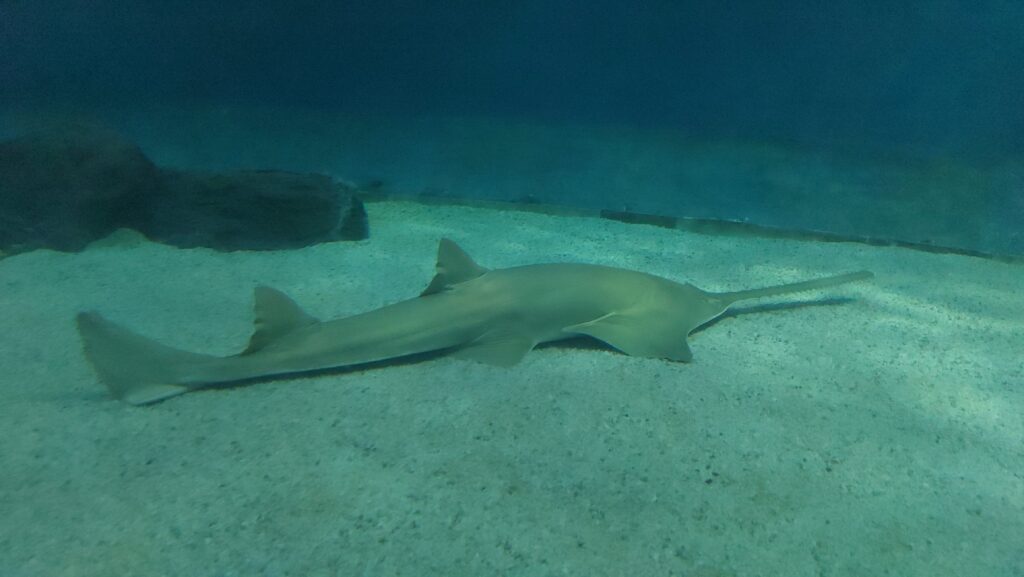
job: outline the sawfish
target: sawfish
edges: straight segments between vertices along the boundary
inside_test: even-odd
[[[686,338],[696,328],[718,317],[738,301],[824,288],[873,277],[869,270],[757,289],[715,293],[642,272],[598,265],[569,263],[529,265],[492,270],[480,266],[452,240],[440,240],[435,276],[420,296],[361,314],[322,322],[305,312],[287,295],[264,285],[255,288],[255,328],[247,346],[240,354],[224,357],[194,353],[164,345],[107,320],[96,312],[81,312],[76,319],[86,355],[101,381],[115,397],[133,405],[144,405],[213,385],[358,365],[435,351],[447,351],[454,356],[500,366],[513,366],[538,344],[582,336],[594,338],[628,355],[685,362],[693,358]]]

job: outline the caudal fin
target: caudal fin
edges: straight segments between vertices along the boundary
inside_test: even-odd
[[[77,317],[77,326],[83,342],[85,353],[100,379],[115,397],[134,405],[140,405],[152,403],[187,392],[190,388],[182,376],[198,364],[213,361],[216,357],[187,352],[161,344],[111,322],[94,312],[82,312]]]

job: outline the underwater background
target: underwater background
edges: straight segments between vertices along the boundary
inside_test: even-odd
[[[1024,3],[1007,0],[555,2],[0,0],[0,576],[548,576],[1024,576],[1024,225]],[[274,286],[312,326],[418,297],[434,276],[440,238],[453,239],[484,268],[499,269],[539,263],[591,263],[642,272],[714,292],[737,291],[865,270],[859,283],[741,303],[690,334],[693,362],[629,356],[593,340],[538,347],[514,367],[494,367],[442,353],[204,389],[146,406],[132,406],[96,371],[74,319],[85,312],[170,347],[215,355],[237,355],[254,333],[254,288]],[[568,302],[595,287],[576,281],[550,297]],[[126,352],[123,367],[145,363]]]
[[[481,3],[477,2],[103,2],[6,0],[0,4],[0,91],[9,134],[53,115],[93,115],[124,130],[156,160],[182,166],[273,168],[327,173],[401,193],[530,201],[678,216],[711,217],[1008,254],[1022,254],[1024,101],[1024,6],[1008,1],[915,0],[894,5],[866,2],[558,2]]]

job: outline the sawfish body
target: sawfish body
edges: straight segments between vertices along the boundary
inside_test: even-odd
[[[780,286],[728,293],[714,293],[645,273],[603,266],[580,264],[541,264],[489,271],[479,266],[454,243],[446,239],[440,242],[436,276],[421,296],[353,316],[321,323],[304,312],[288,296],[266,286],[255,289],[256,328],[247,348],[237,356],[219,357],[190,353],[162,345],[111,322],[94,312],[80,313],[77,321],[87,355],[103,382],[115,396],[132,404],[147,404],[213,384],[361,364],[439,350],[450,350],[454,356],[502,366],[513,366],[538,344],[586,335],[602,341],[629,355],[689,362],[692,356],[686,338],[692,330],[720,315],[735,301],[826,287],[871,277],[866,271]]]

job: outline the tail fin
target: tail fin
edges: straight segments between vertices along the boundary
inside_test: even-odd
[[[875,275],[869,271],[864,270],[856,272],[806,281],[763,288],[716,294],[719,298],[728,303],[732,303],[737,301],[792,293],[826,288],[855,281],[871,279]]]
[[[77,315],[77,326],[83,342],[85,353],[100,379],[115,397],[133,405],[140,405],[152,403],[187,392],[190,388],[181,376],[198,363],[204,363],[217,359],[215,357],[182,351],[156,342],[109,321],[94,312],[84,312]]]

